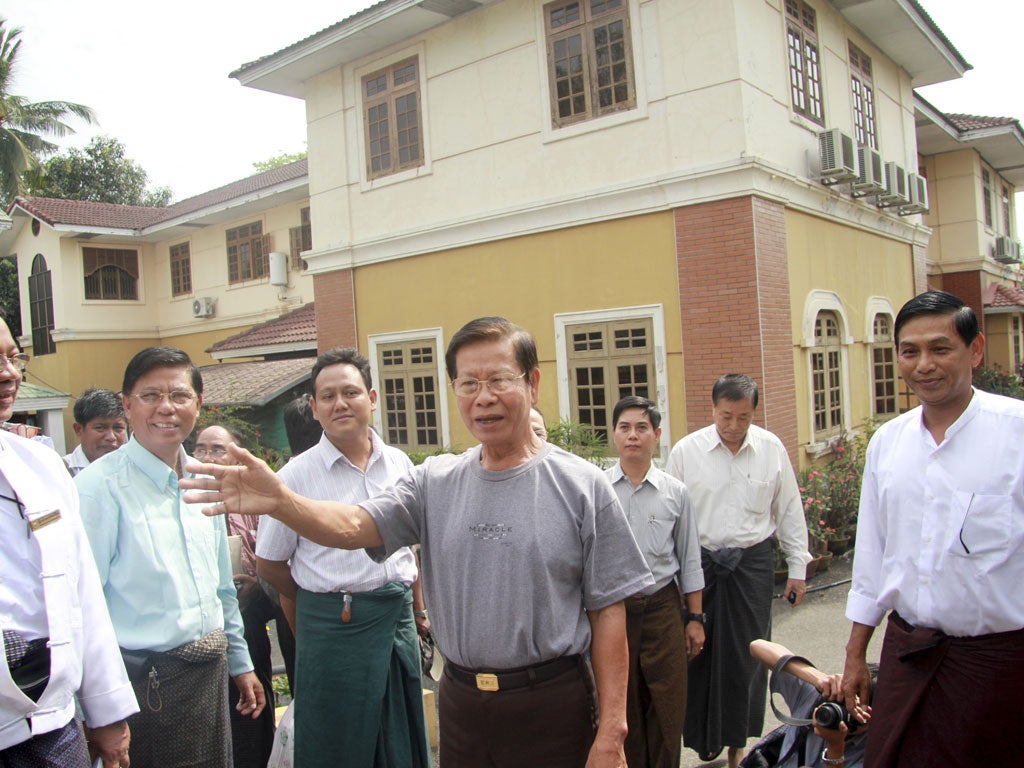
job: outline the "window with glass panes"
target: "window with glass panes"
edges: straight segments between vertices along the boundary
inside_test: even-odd
[[[261,221],[257,221],[242,226],[226,230],[226,242],[228,261],[229,282],[233,283],[262,278],[269,274],[269,248],[263,233]]]
[[[648,318],[576,325],[567,327],[566,332],[571,405],[571,417],[578,422],[591,425],[604,440],[608,438],[614,404],[622,397],[630,395],[652,398],[656,397],[656,388],[652,321]]]
[[[37,357],[42,355],[55,353],[55,343],[52,338],[51,333],[54,327],[54,313],[51,274],[43,254],[37,254],[33,259],[28,283],[32,342],[33,346],[32,354]]]
[[[877,150],[878,146],[875,118],[875,99],[873,83],[871,59],[853,43],[849,43],[849,63],[850,67],[855,139],[861,144]]]
[[[192,282],[190,258],[190,246],[187,242],[170,246],[170,264],[172,295],[176,296],[190,294],[192,290]]]
[[[840,325],[837,314],[830,311],[820,311],[815,320],[815,345],[811,352],[811,362],[814,430],[816,439],[838,435],[842,428],[843,393],[842,385]]]
[[[139,263],[137,251],[128,249],[98,248],[83,248],[83,263],[85,298],[91,300],[138,300]]]
[[[873,411],[876,418],[887,418],[897,414],[897,382],[891,317],[881,313],[875,315],[873,322],[873,343],[871,347],[872,365]]]
[[[405,342],[385,344],[378,347],[378,363],[382,425],[386,443],[407,450],[437,448],[441,446],[440,411],[437,352],[433,340],[424,339]]]
[[[291,270],[300,271],[306,269],[306,262],[302,259],[301,254],[312,249],[312,235],[311,230],[310,207],[300,209],[300,225],[289,229]]]
[[[556,128],[637,106],[636,100],[628,2],[624,0],[563,0],[544,6],[551,99],[552,123]]]
[[[367,178],[371,179],[423,165],[420,92],[417,58],[413,57],[363,77],[362,82]]]
[[[986,227],[993,228],[994,224],[993,205],[993,192],[991,174],[988,169],[982,168],[982,175],[984,218]]]
[[[824,126],[821,71],[815,12],[813,8],[801,0],[785,0],[788,61],[790,78],[792,109],[796,112]]]

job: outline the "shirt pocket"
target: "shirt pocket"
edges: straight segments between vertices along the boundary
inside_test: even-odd
[[[746,486],[746,507],[748,511],[759,514],[769,514],[772,497],[773,485],[770,481],[766,481],[748,478]]]
[[[669,559],[674,554],[674,530],[675,518],[663,510],[659,510],[659,512],[649,518],[647,535],[648,543],[651,553],[655,559],[661,561]]]
[[[994,565],[1004,560],[1008,554],[1011,529],[1012,500],[1010,495],[955,492],[953,500],[954,522],[960,524],[955,526],[947,549],[951,555],[975,561],[979,566]]]

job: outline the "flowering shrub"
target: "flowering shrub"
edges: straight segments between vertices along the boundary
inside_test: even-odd
[[[855,534],[866,446],[876,427],[873,422],[868,422],[860,433],[853,435],[848,434],[836,445],[828,462],[803,471],[797,476],[810,538],[822,545],[833,539],[851,537]]]

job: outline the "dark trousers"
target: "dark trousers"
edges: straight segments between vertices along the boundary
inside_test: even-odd
[[[234,768],[265,768],[272,750],[275,727],[275,713],[272,677],[271,645],[266,624],[274,615],[274,606],[261,589],[258,595],[241,613],[244,626],[244,635],[257,678],[263,686],[267,704],[260,716],[254,720],[249,716],[242,716],[236,708],[240,695],[234,680],[228,682],[229,707],[231,723]]]
[[[445,768],[521,768],[528,766],[551,768],[584,768],[596,731],[596,699],[592,677],[581,659],[579,666],[549,680],[527,687],[504,691],[482,691],[453,677],[447,667],[439,688],[440,761]]]
[[[629,676],[627,706],[628,735],[624,744],[628,768],[678,768],[681,758],[681,742],[686,709],[687,681],[686,639],[682,613],[681,597],[676,581],[671,582],[651,596],[634,596],[625,600],[629,654]]]

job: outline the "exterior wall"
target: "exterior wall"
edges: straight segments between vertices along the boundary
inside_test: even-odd
[[[789,352],[791,342],[786,317],[790,304],[786,257],[785,220],[782,205],[750,197],[692,206],[675,211],[680,306],[685,364],[687,432],[699,429],[711,422],[710,392],[715,381],[724,373],[744,372],[758,380],[762,393],[757,421],[779,436],[790,449],[792,462],[797,463],[793,360]]]
[[[41,383],[72,395],[71,402],[63,414],[65,435],[68,442],[67,451],[74,447],[75,439],[72,427],[74,398],[90,387],[101,387],[120,392],[125,368],[132,357],[144,347],[163,344],[177,347],[185,351],[199,367],[216,363],[205,350],[224,336],[219,332],[205,332],[168,338],[147,338],[59,342],[56,354],[34,357],[31,361],[27,373],[28,380]]]
[[[1013,315],[1007,313],[987,314],[984,319],[985,331],[985,364],[990,366],[998,365],[1005,371],[1013,372],[1015,368],[1013,361],[1013,339],[1011,321]]]
[[[609,197],[597,217],[635,214],[664,197],[666,179],[692,180],[717,175],[716,184],[681,192],[679,204],[750,193],[749,181],[722,177],[727,169],[762,161],[783,175],[806,182],[817,147],[818,126],[791,114],[782,1],[740,0],[713,3],[697,0],[630,3],[638,108],[555,131],[551,130],[541,1],[509,0],[484,7],[354,63],[318,74],[305,83],[311,165],[310,185],[318,255],[312,262],[316,271],[340,268],[380,260],[395,236],[421,235],[403,256],[426,252],[433,240],[445,240],[452,227],[519,216],[532,217],[514,234],[537,230],[538,201],[547,207],[588,197]],[[916,156],[910,78],[882,55],[826,3],[818,3],[827,127],[853,128],[846,41],[851,39],[873,58],[881,148],[885,157],[915,168]],[[409,56],[420,57],[425,164],[418,169],[366,182],[360,89],[361,77]],[[624,189],[636,190],[656,189],[642,200],[619,201]],[[455,247],[450,239],[436,248]],[[403,212],[396,228],[395,211]]]
[[[570,404],[559,402],[554,314],[656,304],[664,309],[667,371],[658,371],[659,382],[667,384],[668,405],[679,431],[670,435],[673,441],[682,436],[684,420],[680,326],[676,282],[673,218],[669,213],[634,217],[480,245],[359,268],[355,272],[357,322],[360,348],[366,350],[368,335],[442,327],[445,346],[462,324],[484,315],[503,315],[529,330],[537,340],[541,372],[539,405],[551,421],[568,414]],[[475,442],[457,415],[457,402],[447,387],[453,446],[463,448]],[[329,336],[321,324],[321,348],[345,342],[340,336]]]
[[[316,317],[318,354],[337,346],[360,346],[357,331],[353,274],[352,270],[340,270],[334,272],[319,274],[315,276]],[[374,301],[369,295],[365,300]]]
[[[313,299],[313,279],[310,273],[289,271],[289,287],[270,286],[269,278],[228,285],[226,229],[260,220],[265,233],[270,235],[275,250],[289,252],[289,228],[300,224],[299,211],[307,202],[291,203],[213,226],[193,230],[192,235],[153,243],[143,242],[141,238],[99,237],[88,239],[61,238],[51,227],[42,224],[39,236],[33,236],[27,221],[15,242],[21,291],[23,335],[32,343],[27,284],[34,255],[42,253],[50,270],[54,300],[54,333],[58,357],[67,341],[144,339],[158,337],[183,348],[189,336],[208,334],[216,341]],[[130,248],[139,251],[140,273],[138,301],[100,301],[84,299],[83,251],[85,247]],[[171,297],[169,246],[184,242],[190,245],[193,291],[180,297]],[[217,299],[215,317],[203,319],[192,317],[193,298],[210,295]],[[202,347],[195,352],[206,357]]]
[[[986,333],[986,323],[987,319],[983,311],[982,293],[983,289],[982,275],[978,270],[948,273],[943,274],[942,289],[959,297],[967,304],[973,308],[978,317],[982,333]]]
[[[845,425],[857,429],[872,413],[870,349],[864,344],[874,313],[869,309],[887,301],[894,314],[915,293],[913,248],[905,243],[836,224],[795,211],[786,211],[786,236],[791,303],[789,311],[793,344],[793,359],[796,372],[795,391],[799,444],[811,444],[813,434],[810,371],[808,348],[813,342],[813,317],[808,316],[808,300],[815,291],[838,297],[845,327],[840,330],[848,343],[846,347]]]

